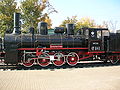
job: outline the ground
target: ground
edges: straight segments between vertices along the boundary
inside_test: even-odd
[[[120,66],[106,66],[104,67],[79,68],[59,69],[56,69],[51,71],[50,69],[44,70],[7,70],[5,71],[1,70],[0,73],[0,90],[120,90]]]

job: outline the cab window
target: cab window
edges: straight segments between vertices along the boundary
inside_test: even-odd
[[[109,34],[110,34],[108,30],[102,30],[102,36],[104,37],[105,36],[109,36]]]
[[[100,39],[102,35],[101,30],[98,30],[97,33],[97,38]]]

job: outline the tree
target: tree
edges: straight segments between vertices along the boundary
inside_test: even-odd
[[[95,21],[89,18],[85,17],[82,18],[77,22],[76,27],[77,29],[85,27],[89,27],[87,28],[92,27],[96,27]]]
[[[0,33],[3,37],[6,30],[9,26],[9,24],[8,26],[10,19],[11,21],[11,18],[3,14],[0,14]],[[12,25],[11,26],[12,28]]]
[[[72,18],[68,17],[66,17],[68,18],[61,23],[63,24],[60,24],[60,26],[65,27],[66,24],[71,23],[75,24],[77,26],[74,28],[79,29],[85,27],[95,27],[96,26],[95,21],[89,18],[84,17],[79,20],[78,21],[77,16],[72,16]]]
[[[36,29],[37,29],[37,26],[38,22],[43,21],[47,21],[49,28],[50,28],[52,24],[51,23],[51,19],[49,18],[49,14],[53,13],[51,12],[56,12],[56,11],[52,6],[52,4],[51,6],[48,0],[23,0],[25,1],[21,2],[21,6],[20,6],[22,14],[23,24],[22,28],[23,27],[26,31],[27,28],[32,26],[33,27]],[[45,12],[46,11],[48,12]]]
[[[4,35],[2,34],[7,30],[12,31],[13,27],[13,13],[18,11],[17,7],[16,9],[17,3],[14,1],[16,0],[0,0],[0,34]]]
[[[113,21],[109,20],[111,21],[103,21],[102,24],[97,26],[99,28],[108,28],[111,32],[115,32],[116,31],[116,27],[118,23],[116,22],[118,21]]]
[[[52,20],[48,17],[46,17],[45,20],[46,23],[47,21],[48,25],[48,29],[51,29],[52,23],[51,24]]]
[[[67,19],[61,22],[63,23],[59,25],[62,27],[66,27],[64,26],[69,23],[70,24],[76,24],[78,20],[77,21],[77,16],[72,16],[72,18],[68,17],[67,18]]]

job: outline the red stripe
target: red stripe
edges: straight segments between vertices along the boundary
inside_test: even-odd
[[[63,45],[50,45],[50,48],[63,48]]]
[[[89,48],[20,48],[16,50],[67,50],[65,49],[72,50],[77,49],[82,50],[87,49]]]
[[[83,60],[93,56],[93,54],[90,55],[85,57],[80,58],[79,60]]]
[[[114,52],[116,51],[112,52],[113,53],[120,53],[120,51]]]
[[[96,51],[94,52],[87,52],[90,53],[105,53],[105,51]]]

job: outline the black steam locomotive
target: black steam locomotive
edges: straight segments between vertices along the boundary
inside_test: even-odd
[[[66,29],[62,27],[56,27],[54,30],[54,34],[50,35],[48,34],[47,23],[43,22],[38,23],[38,32],[36,35],[33,27],[30,28],[28,34],[21,34],[20,30],[20,26],[19,22],[20,14],[18,13],[14,13],[14,28],[13,33],[9,34],[6,33],[4,39],[0,39],[0,49],[1,53],[0,54],[1,58],[4,58],[4,63],[7,64],[21,64],[25,66],[26,67],[30,67],[35,64],[38,64],[43,67],[47,66],[51,63],[52,63],[57,66],[61,66],[66,63],[67,63],[72,66],[76,65],[79,61],[86,60],[94,60],[98,59],[103,61],[106,62],[109,60],[112,64],[116,64],[120,59],[120,47],[119,43],[120,39],[120,34],[118,33],[110,33],[108,29],[106,28],[80,28],[75,34],[74,31],[74,24],[68,24],[66,25]]]

